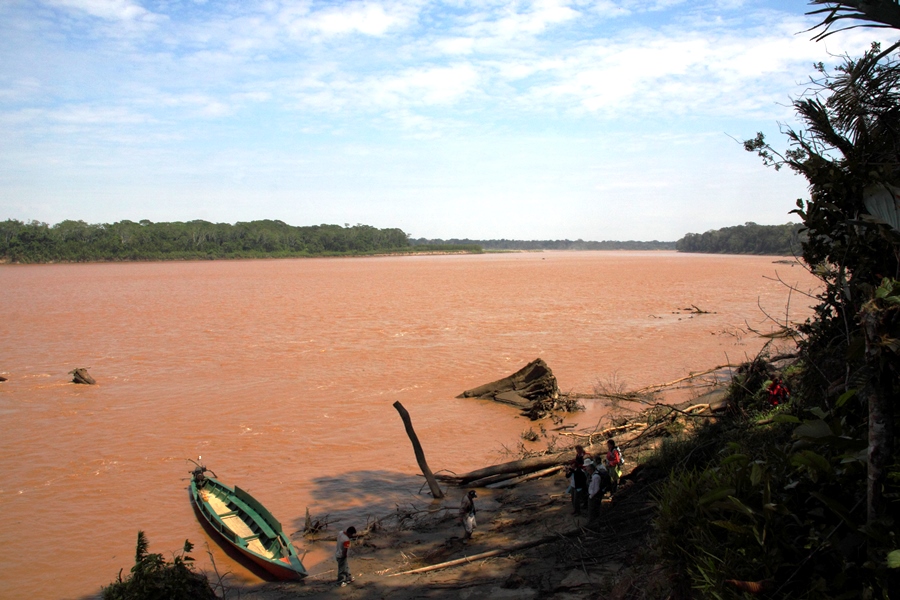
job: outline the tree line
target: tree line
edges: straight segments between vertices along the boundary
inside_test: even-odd
[[[441,245],[445,246],[464,245],[471,245],[478,246],[486,250],[675,250],[675,242],[655,241],[585,241],[580,239],[576,240],[523,240],[501,239],[477,240],[452,238],[447,240],[418,238],[409,240],[414,245]]]
[[[717,230],[711,230],[701,234],[689,233],[675,243],[675,249],[680,252],[695,253],[776,255],[800,255],[801,245],[805,239],[801,224],[791,223],[769,226],[748,222],[743,225],[722,228]]]
[[[632,241],[536,240],[492,239],[487,240],[411,238],[399,228],[379,229],[368,225],[342,226],[338,225],[292,226],[278,220],[262,220],[232,224],[197,220],[186,222],[121,221],[110,224],[89,224],[83,221],[66,220],[52,226],[38,221],[25,222],[10,219],[0,222],[0,260],[22,263],[281,257],[408,252],[466,252],[532,250],[676,250],[680,252],[789,255],[798,255],[804,238],[799,224],[768,226],[752,223],[708,231],[702,234],[689,233],[676,242],[658,241]]]
[[[196,259],[308,256],[375,253],[411,250],[407,234],[398,228],[379,229],[368,225],[342,226],[336,225],[292,226],[277,220],[262,220],[232,224],[202,221],[155,223],[148,220],[137,222],[125,220],[110,224],[89,224],[83,221],[66,220],[54,225],[36,221],[25,222],[9,219],[0,223],[0,258],[9,262],[32,263],[137,260]]]

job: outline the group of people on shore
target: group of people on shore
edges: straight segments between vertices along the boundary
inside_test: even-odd
[[[593,522],[598,519],[603,498],[607,492],[612,496],[617,490],[624,460],[621,451],[616,445],[615,440],[611,438],[607,442],[607,452],[603,460],[596,460],[588,454],[581,445],[575,446],[576,456],[567,468],[566,476],[569,481],[568,491],[571,495],[574,516],[580,515],[583,509],[588,508],[588,521]]]
[[[588,521],[592,522],[598,519],[603,498],[607,492],[611,495],[616,493],[624,462],[624,458],[614,439],[610,438],[607,442],[607,453],[602,460],[595,461],[580,444],[575,446],[576,455],[565,471],[569,484],[567,492],[571,494],[574,515],[580,515],[584,508],[588,508]],[[476,511],[474,501],[477,495],[475,490],[470,490],[462,497],[459,510],[459,517],[464,529],[464,540],[470,539],[476,526]]]
[[[593,522],[598,519],[603,498],[607,492],[615,495],[625,459],[613,438],[607,440],[607,453],[603,459],[595,461],[580,444],[575,446],[575,457],[565,470],[569,485],[567,492],[571,494],[574,515],[580,515],[584,508],[588,508],[588,521]],[[349,527],[338,534],[335,556],[338,566],[338,583],[344,587],[353,581],[348,564],[348,557],[351,541],[357,534],[355,527]],[[464,540],[470,539],[476,526],[476,516],[475,499],[477,495],[476,490],[469,490],[462,498],[459,510],[459,517],[464,529]]]

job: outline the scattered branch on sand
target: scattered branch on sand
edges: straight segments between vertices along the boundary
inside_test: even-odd
[[[471,556],[445,562],[389,575],[389,577],[422,573],[428,572],[456,566],[515,552],[556,541],[560,538],[555,535],[545,537],[541,539],[515,545],[507,548],[492,550]]]
[[[672,386],[726,369],[732,369],[737,368],[741,365],[729,364],[724,364],[699,372],[692,372],[688,375],[665,383],[652,385],[641,388],[630,393],[638,395],[654,391],[659,391]]]
[[[330,515],[326,514],[323,518],[313,520],[308,507],[306,509],[304,528],[302,530],[302,535],[305,537],[310,537],[319,533],[327,529],[328,525],[335,521],[328,519]]]
[[[722,406],[723,392],[714,391],[700,397],[700,402],[671,405],[655,402],[646,405],[645,409],[630,418],[618,419],[616,425],[589,433],[573,432],[560,432],[558,436],[572,438],[580,441],[589,455],[604,456],[606,451],[605,441],[614,435],[620,447],[639,447],[654,438],[673,434],[690,427],[689,423],[696,419],[716,419]],[[574,458],[574,449],[558,451],[498,464],[455,476],[441,475],[440,480],[458,486],[472,487],[507,488],[529,480],[547,476],[557,472]],[[729,366],[725,365],[654,387],[660,387],[708,374]]]
[[[580,438],[587,439],[589,444],[593,446],[595,438],[607,439],[610,435],[626,432],[638,428],[646,427],[648,423],[640,422],[633,422],[618,426],[607,428],[598,432],[585,433],[571,432],[561,432],[559,436],[570,436],[576,438]]]

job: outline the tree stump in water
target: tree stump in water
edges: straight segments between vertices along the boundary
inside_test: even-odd
[[[489,399],[514,406],[521,409],[523,413],[533,419],[539,418],[543,413],[557,408],[557,401],[559,397],[559,390],[557,381],[550,368],[542,359],[537,358],[518,371],[507,377],[463,392],[458,398],[476,398]]]
[[[92,385],[96,383],[92,376],[88,373],[86,368],[77,368],[72,371],[68,373],[73,375],[73,383],[80,384],[88,384]]]

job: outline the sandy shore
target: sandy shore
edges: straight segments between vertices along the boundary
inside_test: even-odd
[[[604,500],[600,520],[589,526],[585,510],[581,516],[574,516],[564,477],[560,473],[502,490],[478,489],[478,525],[473,538],[465,542],[457,515],[459,501],[466,489],[450,487],[444,500],[429,504],[425,498],[419,512],[399,522],[391,517],[353,545],[350,563],[355,582],[345,588],[335,585],[336,570],[314,573],[300,583],[271,583],[232,589],[227,597],[272,600],[295,598],[338,598],[359,599],[382,598],[586,598],[591,597],[622,598],[631,586],[630,563],[641,552],[649,525],[647,515],[653,510],[638,470],[626,470],[622,485],[614,498]],[[539,541],[546,541],[534,547],[469,561],[461,565],[419,574],[400,574],[409,570]],[[335,531],[328,528],[318,540],[303,540],[307,548],[319,547],[323,552],[333,552]]]

